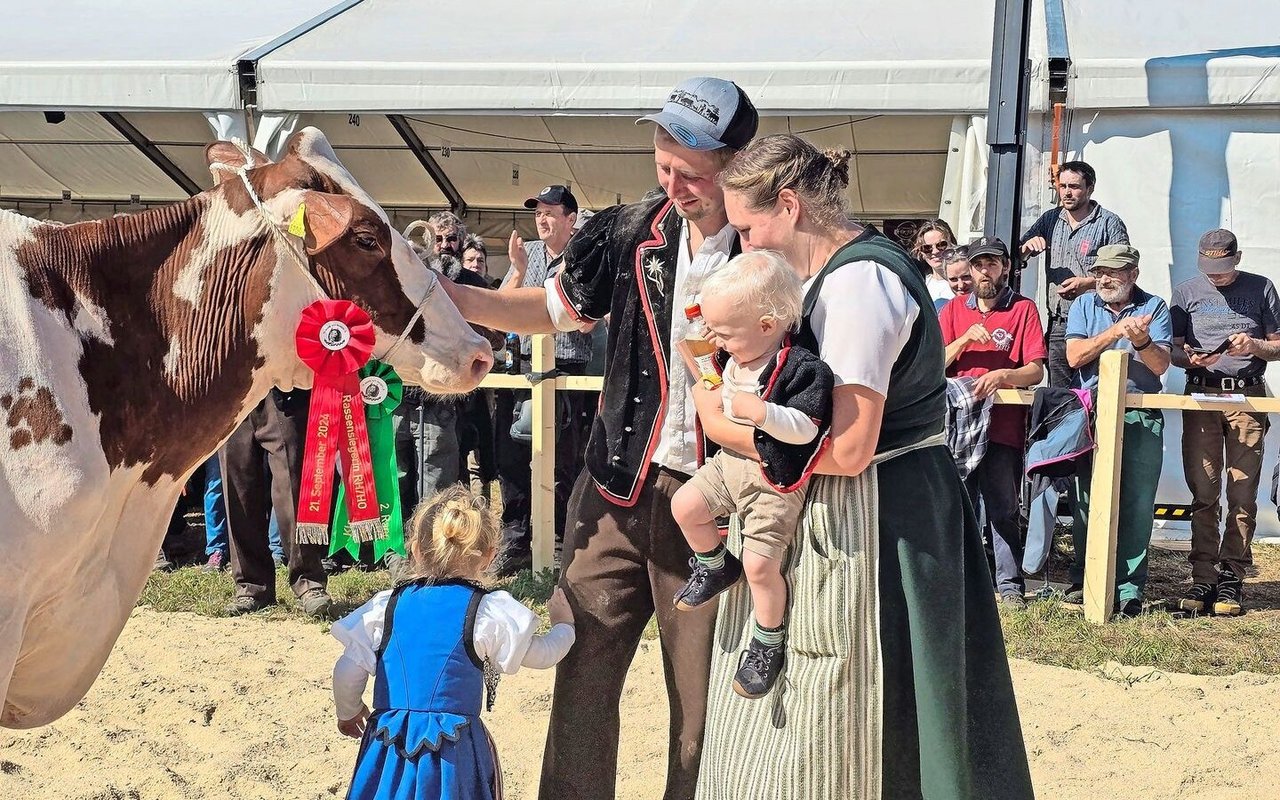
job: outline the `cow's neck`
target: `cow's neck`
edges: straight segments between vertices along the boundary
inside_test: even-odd
[[[64,264],[64,280],[80,302],[101,313],[105,335],[84,335],[79,367],[87,385],[91,410],[101,416],[100,435],[111,467],[145,465],[144,480],[152,484],[162,476],[183,477],[226,438],[273,383],[288,383],[293,375],[292,331],[305,298],[300,269],[288,264],[280,242],[269,235],[255,209],[236,215],[217,190],[176,205],[135,215],[54,230],[76,257],[45,261]],[[73,325],[80,310],[66,308]]]

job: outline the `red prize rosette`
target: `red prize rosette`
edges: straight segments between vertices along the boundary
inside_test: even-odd
[[[328,544],[334,472],[340,464],[347,489],[347,504],[351,529],[374,538],[382,526],[376,492],[364,409],[357,372],[370,357],[377,337],[369,315],[349,300],[325,300],[316,301],[304,309],[295,336],[297,355],[315,374],[310,405],[302,474],[297,507],[296,541],[306,544]]]

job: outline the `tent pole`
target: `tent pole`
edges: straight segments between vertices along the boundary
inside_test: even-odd
[[[984,234],[1001,238],[1014,250],[1018,239],[1024,168],[1024,149],[1029,89],[1030,63],[1028,59],[1031,11],[1031,0],[996,0],[989,102],[987,142],[991,150],[988,172]],[[1010,282],[1017,288],[1020,276],[1016,273]]]
[[[458,217],[464,216],[467,210],[467,205],[464,199],[445,171],[431,155],[409,122],[402,114],[388,114],[387,119],[450,203],[451,209]]]
[[[126,119],[122,114],[115,112],[100,112],[100,116],[166,175],[190,196],[194,196],[202,191],[201,187],[186,174],[153,143]]]

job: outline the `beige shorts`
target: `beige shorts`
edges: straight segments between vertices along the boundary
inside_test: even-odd
[[[807,484],[790,493],[779,492],[766,481],[758,462],[722,449],[700,467],[688,483],[702,495],[715,518],[737,512],[741,519],[744,549],[780,561],[794,538],[807,491]]]

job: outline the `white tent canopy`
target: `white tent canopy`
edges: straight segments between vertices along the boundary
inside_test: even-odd
[[[237,110],[241,108],[236,62],[243,54],[309,20],[329,8],[337,0],[274,0],[270,2],[209,2],[205,0],[130,0],[126,3],[108,3],[97,0],[54,0],[7,10],[0,31],[0,105],[35,109],[176,110]]]
[[[960,0],[950,3],[910,0],[866,10],[839,0],[814,0],[799,5],[750,0],[723,7],[677,0],[622,1],[616,0],[562,7],[494,0],[436,4],[404,0],[365,0],[324,25],[268,54],[258,65],[260,108],[279,111],[443,112],[529,114],[567,113],[580,114],[634,113],[661,105],[672,86],[691,75],[712,74],[737,80],[763,113],[948,113],[986,111],[994,14],[991,0]]]

